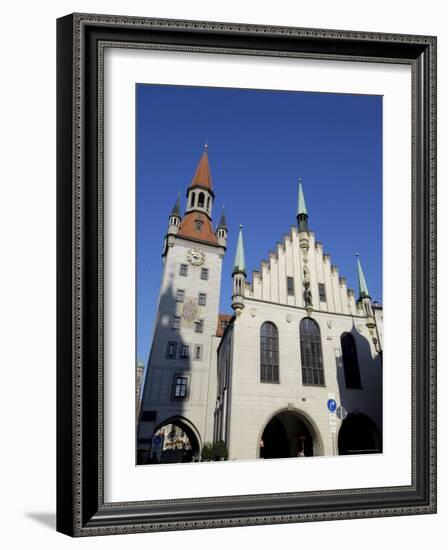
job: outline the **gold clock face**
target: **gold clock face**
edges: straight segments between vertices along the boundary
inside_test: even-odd
[[[204,252],[198,249],[190,249],[187,254],[187,260],[188,260],[190,264],[197,266],[202,265],[205,261],[205,256]]]

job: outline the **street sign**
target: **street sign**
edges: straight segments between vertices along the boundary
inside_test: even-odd
[[[163,437],[159,435],[157,435],[153,437],[152,442],[152,450],[158,450],[162,449],[163,445]]]
[[[336,410],[337,406],[337,404],[335,400],[333,399],[329,399],[327,402],[327,408],[328,408],[330,412],[334,412]]]
[[[346,409],[342,406],[338,406],[336,412],[337,417],[341,420],[343,420],[347,417],[348,413]]]

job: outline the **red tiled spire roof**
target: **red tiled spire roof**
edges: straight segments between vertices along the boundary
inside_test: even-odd
[[[190,187],[200,186],[212,191],[212,181],[210,169],[208,160],[207,145],[201,157],[199,162]]]
[[[200,241],[214,245],[218,245],[218,241],[213,229],[211,221],[207,216],[200,212],[193,211],[186,214],[182,220],[180,229],[177,235],[191,240]]]

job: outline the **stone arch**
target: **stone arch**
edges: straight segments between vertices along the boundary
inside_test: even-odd
[[[257,458],[280,458],[297,457],[300,451],[304,451],[304,456],[320,456],[324,455],[324,450],[322,438],[316,424],[308,414],[296,408],[282,408],[269,415],[260,430],[257,441]],[[259,444],[263,441],[263,447]]]
[[[153,435],[157,434],[160,430],[166,426],[173,425],[181,429],[185,433],[191,447],[191,453],[187,454],[187,459],[182,459],[181,453],[176,453],[180,456],[175,457],[173,452],[173,459],[163,460],[163,454],[161,462],[175,462],[196,461],[200,460],[202,445],[202,439],[199,432],[194,424],[186,418],[180,415],[176,415],[165,419],[157,424],[153,431]]]

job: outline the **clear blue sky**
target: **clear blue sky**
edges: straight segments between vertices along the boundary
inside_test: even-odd
[[[220,312],[230,312],[231,274],[239,223],[243,223],[246,258],[249,281],[253,269],[258,269],[261,261],[296,221],[297,179],[302,178],[309,217],[309,226],[339,269],[340,275],[346,277],[348,286],[358,291],[355,253],[359,251],[372,299],[382,302],[382,100],[381,96],[149,85],[137,85],[137,358],[147,362],[162,273],[161,251],[170,213],[179,190],[185,208],[185,194],[207,140],[215,196],[213,220],[216,227],[224,203],[229,231],[228,247],[223,266]]]

